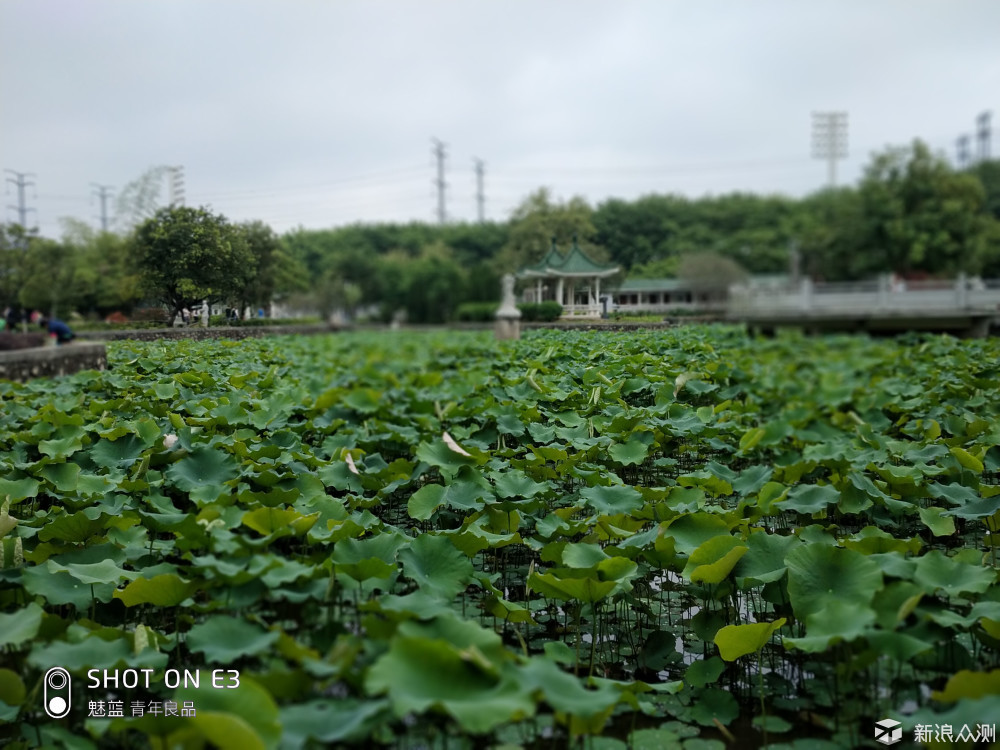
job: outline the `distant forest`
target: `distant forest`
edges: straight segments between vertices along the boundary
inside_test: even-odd
[[[233,255],[231,276],[240,283],[211,287],[235,306],[265,304],[272,299],[325,314],[335,309],[376,310],[385,318],[403,309],[411,321],[440,322],[452,319],[458,304],[497,300],[501,274],[538,261],[554,241],[564,251],[574,240],[595,260],[621,265],[624,276],[650,278],[677,277],[689,255],[737,266],[751,274],[786,274],[793,248],[797,250],[800,272],[828,281],[868,278],[880,273],[950,277],[960,272],[1000,278],[1000,160],[982,161],[967,170],[957,170],[919,141],[875,155],[856,186],[822,190],[800,199],[740,193],[694,199],[653,193],[634,200],[611,199],[594,206],[579,197],[559,201],[544,187],[526,197],[507,221],[476,224],[362,224],[322,230],[300,228],[279,236],[259,221],[232,226],[242,251]],[[9,305],[96,317],[132,310],[163,297],[153,280],[172,256],[158,256],[155,267],[143,268],[135,242],[156,232],[138,222],[128,233],[98,233],[79,222],[69,222],[62,241],[37,237],[14,225],[0,226],[0,309]]]

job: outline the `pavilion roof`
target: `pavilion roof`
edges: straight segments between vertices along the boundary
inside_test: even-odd
[[[575,239],[568,253],[564,255],[558,251],[554,243],[543,259],[538,263],[524,267],[519,271],[518,276],[525,277],[550,276],[609,276],[618,272],[621,268],[614,264],[599,264],[590,259],[579,247]]]

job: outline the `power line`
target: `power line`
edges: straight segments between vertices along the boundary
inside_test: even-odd
[[[107,200],[109,193],[113,192],[112,186],[102,185],[95,183],[91,183],[95,193],[98,195],[101,203],[101,223],[102,231],[108,232]]]
[[[8,208],[16,210],[18,213],[20,226],[27,229],[27,214],[33,210],[36,214],[37,219],[37,209],[28,207],[26,203],[26,188],[36,184],[26,178],[36,176],[32,173],[28,173],[18,172],[8,169],[4,171],[14,175],[14,178],[7,177],[5,181],[16,185],[18,192],[18,206],[8,204]]]
[[[256,197],[261,197],[265,198],[290,192],[301,191],[310,191],[340,185],[349,185],[374,181],[381,182],[388,178],[400,177],[406,175],[415,177],[419,174],[424,174],[427,166],[414,166],[364,175],[359,175],[314,183],[290,186],[289,185],[240,191],[225,191],[218,193],[198,194],[207,199],[248,199]]]
[[[477,189],[476,198],[478,210],[478,219],[479,223],[485,223],[485,215],[484,206],[485,202],[484,187],[484,162],[479,158],[474,159],[477,185]]]
[[[848,114],[844,112],[834,112],[812,112],[813,128],[812,152],[814,158],[826,159],[828,163],[828,181],[831,188],[836,185],[836,163],[838,159],[847,157]]]
[[[444,164],[446,156],[445,148],[445,144],[436,138],[431,138],[434,145],[432,152],[436,158],[437,162],[437,177],[434,183],[437,189],[438,200],[437,215],[439,224],[444,224],[446,219],[445,196]]]

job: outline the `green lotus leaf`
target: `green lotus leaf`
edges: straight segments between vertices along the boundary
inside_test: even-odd
[[[606,515],[613,515],[632,512],[641,508],[643,504],[642,496],[635,488],[619,485],[603,486],[586,487],[580,491],[580,495],[587,504],[599,513]]]
[[[44,611],[38,604],[31,602],[26,606],[10,614],[0,613],[0,646],[16,646],[34,638],[40,628]]]
[[[223,615],[215,615],[192,627],[185,637],[185,644],[190,651],[204,653],[206,660],[211,663],[228,664],[244,657],[256,655],[267,651],[279,638],[278,631],[267,631],[243,620]]]
[[[841,497],[839,490],[830,485],[795,485],[789,492],[787,497],[780,502],[780,509],[785,510],[793,510],[803,514],[813,514],[826,510],[829,505],[838,501]]]
[[[732,481],[732,488],[740,495],[749,495],[759,491],[766,484],[773,474],[773,466],[758,465],[752,466],[740,472],[738,477]]]
[[[795,615],[801,619],[822,609],[834,600],[867,606],[882,585],[882,573],[877,563],[853,550],[818,544],[804,544],[790,549],[785,559],[788,570],[788,592]]]
[[[467,456],[452,450],[441,438],[429,443],[425,442],[420,444],[415,453],[415,458],[441,470],[444,475],[451,476],[464,466],[470,467],[480,465],[486,462],[487,456],[477,452]]]
[[[635,465],[641,464],[646,458],[648,454],[649,446],[644,442],[638,439],[632,439],[624,443],[616,443],[610,446],[608,450],[609,455],[616,461],[624,466]]]
[[[716,515],[705,512],[697,512],[680,516],[668,523],[663,532],[663,537],[673,538],[676,549],[683,554],[689,554],[706,541],[714,537],[722,535],[729,536],[729,527],[725,520]]]
[[[146,649],[140,654],[135,654],[131,636],[123,633],[122,637],[106,640],[96,635],[83,635],[86,631],[75,625],[70,628],[70,636],[73,640],[62,640],[47,642],[36,641],[28,656],[28,663],[44,672],[54,665],[59,665],[74,673],[91,668],[137,667],[161,670],[167,666],[168,654]]]
[[[978,699],[990,695],[1000,695],[1000,669],[995,669],[989,672],[966,670],[961,670],[949,678],[947,683],[942,691],[935,691],[931,692],[931,698],[938,701],[952,703],[962,699]]]
[[[718,722],[725,725],[736,719],[739,714],[739,706],[734,696],[728,691],[716,688],[705,688],[698,694],[694,704],[688,711],[688,717],[702,726],[712,726]]]
[[[997,581],[997,575],[994,570],[960,562],[946,556],[938,550],[932,550],[917,560],[913,580],[929,594],[941,589],[951,596],[957,596],[966,593],[982,593]]]
[[[945,510],[937,507],[928,507],[926,508],[919,508],[918,512],[921,521],[932,533],[936,537],[954,535],[956,530],[954,518],[951,516],[944,516]]]
[[[739,539],[726,535],[719,535],[707,540],[691,553],[683,573],[684,577],[695,583],[718,584],[728,576],[741,558],[748,552],[748,547]]]
[[[955,506],[965,506],[980,499],[980,496],[971,488],[957,483],[941,484],[934,482],[928,483],[928,490],[932,497],[942,499]]]
[[[721,675],[725,669],[725,664],[722,659],[714,656],[707,659],[701,659],[693,663],[685,670],[684,677],[684,683],[693,687],[703,687],[716,681]]]
[[[62,566],[51,560],[49,567],[52,572],[67,572],[82,583],[87,584],[116,584],[122,579],[132,579],[137,577],[137,573],[120,568],[112,560],[105,560],[101,562],[85,564],[81,563],[73,563]]]
[[[575,568],[590,568],[597,565],[602,561],[608,559],[608,556],[600,546],[596,544],[586,543],[572,543],[567,545],[563,548],[561,558],[564,565]]]
[[[600,716],[610,710],[622,700],[622,693],[612,685],[605,683],[587,687],[571,674],[564,671],[552,660],[542,657],[530,658],[518,671],[519,682],[532,693],[537,692],[554,710],[573,716],[586,718]]]
[[[60,515],[54,518],[43,526],[37,537],[42,541],[48,541],[57,540],[80,544],[88,541],[106,531],[106,517],[102,514],[96,519],[91,519],[84,510],[76,513]]]
[[[368,671],[365,681],[365,690],[371,695],[387,694],[397,716],[423,712],[433,708],[450,714],[465,731],[476,733],[488,732],[503,722],[534,715],[534,703],[529,694],[511,677],[504,677],[497,672],[496,665],[477,655],[478,649],[473,645],[463,649],[443,640],[414,636],[398,636],[393,639],[388,652],[382,655]]]
[[[59,463],[57,464],[49,464],[41,468],[39,475],[50,482],[58,491],[71,493],[77,490],[80,474],[80,466],[74,463]]]
[[[922,543],[918,538],[900,539],[874,526],[867,526],[859,532],[844,540],[842,545],[846,548],[856,550],[866,555],[870,555],[886,553],[915,554],[921,549]]]
[[[781,579],[787,570],[784,560],[790,549],[800,544],[801,540],[791,535],[781,535],[758,532],[751,533],[745,543],[748,549],[747,553],[741,557],[734,569],[734,573],[740,586],[746,587],[769,583]]]
[[[246,513],[241,520],[244,525],[265,536],[280,530],[289,529],[293,534],[306,534],[319,518],[320,513],[314,513],[307,516],[291,508],[282,509],[269,507],[262,507]]]
[[[220,674],[201,670],[197,688],[192,685],[183,685],[175,691],[173,701],[179,705],[189,701],[196,707],[196,715],[187,720],[206,740],[223,750],[237,750],[241,748],[271,750],[277,748],[282,735],[278,709],[270,693],[260,684],[243,673],[239,673],[238,684],[234,685],[233,673],[222,669]]]
[[[114,598],[120,599],[127,608],[141,604],[152,604],[156,606],[167,607],[176,606],[193,595],[197,588],[194,583],[186,581],[175,574],[170,573],[154,576],[150,578],[137,578],[131,582],[123,589],[114,591]]]
[[[831,599],[822,608],[806,617],[806,636],[799,638],[784,637],[783,642],[786,646],[790,646],[809,653],[823,652],[831,646],[842,641],[849,642],[869,633],[876,619],[876,613],[868,606],[860,602]]]
[[[981,519],[993,516],[1000,508],[1000,498],[996,497],[981,497],[973,500],[960,507],[946,511],[947,514],[962,518],[969,520]]]
[[[0,479],[0,502],[9,498],[12,504],[16,504],[24,500],[36,497],[40,484],[37,480],[30,478],[22,478],[16,480]]]
[[[502,434],[508,434],[517,437],[523,436],[526,429],[524,424],[515,414],[504,414],[496,418],[497,430]]]
[[[136,462],[142,455],[147,446],[139,436],[130,434],[114,440],[101,439],[89,451],[90,459],[99,466],[111,469],[116,468],[127,468]]]
[[[9,706],[19,706],[23,703],[26,696],[26,688],[22,679],[18,674],[11,670],[7,669],[0,669],[0,702],[7,704]]]
[[[984,470],[984,464],[980,459],[964,449],[958,446],[952,446],[949,450],[963,467],[981,475]]]
[[[541,493],[551,489],[552,485],[548,482],[536,482],[520,470],[508,470],[501,473],[491,473],[491,477],[495,482],[496,493],[499,498],[508,499],[529,499]]]
[[[419,520],[428,520],[443,503],[443,499],[446,487],[438,484],[426,484],[410,496],[407,505],[407,510],[410,517]]]
[[[310,739],[326,744],[345,741],[360,741],[370,735],[383,721],[390,705],[387,700],[366,701],[340,699],[336,701],[320,700],[286,706],[280,709],[279,716],[282,727],[282,747],[303,748]]]
[[[471,560],[457,549],[447,537],[435,535],[425,534],[414,540],[410,545],[399,552],[398,558],[403,567],[404,574],[418,584],[420,588],[442,599],[451,600],[467,587],[474,571]]]
[[[925,641],[903,632],[885,631],[874,630],[865,634],[869,644],[879,655],[883,655],[903,664],[909,661],[919,654],[929,651],[935,647],[934,643]]]
[[[578,601],[586,603],[592,603],[604,598],[614,591],[618,584],[614,581],[600,581],[596,577],[578,578],[561,578],[549,573],[542,574],[534,572],[529,575],[527,583],[532,590],[544,596],[565,601]]]
[[[760,651],[770,640],[773,634],[785,624],[785,618],[780,618],[772,623],[755,623],[725,626],[716,633],[713,641],[719,649],[721,657],[726,661],[734,661],[742,656]]]
[[[214,500],[228,489],[227,484],[240,475],[240,466],[231,455],[207,446],[197,446],[188,455],[168,467],[165,474],[171,483],[179,489],[191,495],[196,501],[207,502]]]

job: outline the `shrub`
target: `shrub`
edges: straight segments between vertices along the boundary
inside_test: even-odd
[[[562,306],[558,302],[552,301],[547,301],[539,303],[527,303],[519,304],[518,307],[522,314],[522,320],[529,322],[534,322],[541,321],[548,322],[557,320],[561,317],[563,310]]]
[[[495,318],[495,314],[499,306],[499,302],[467,302],[458,306],[455,313],[456,320],[466,322],[492,322]]]
[[[132,316],[132,321],[148,321],[161,323],[165,323],[169,322],[169,313],[162,307],[148,307],[135,309]]]

